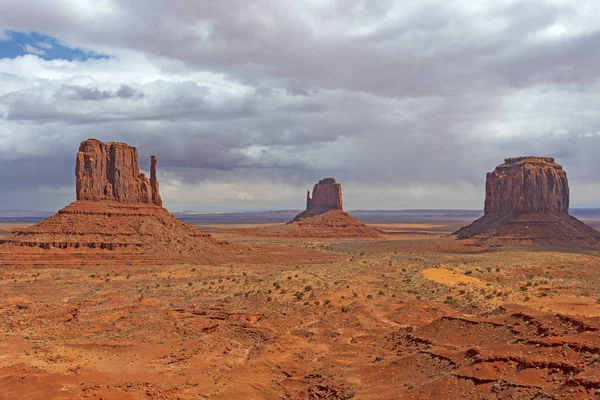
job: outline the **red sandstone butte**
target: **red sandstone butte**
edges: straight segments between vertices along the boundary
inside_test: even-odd
[[[105,143],[95,139],[89,139],[81,143],[76,161],[76,190],[77,200],[112,200],[122,202],[132,202],[149,204],[162,205],[156,175],[156,156],[151,157],[151,179],[147,178],[139,169],[137,149],[124,143],[113,142]]]
[[[307,203],[306,210],[297,216],[294,220],[298,220],[310,216],[322,214],[332,210],[343,210],[342,191],[341,185],[336,182],[335,178],[326,178],[319,181],[313,188],[312,199],[309,190],[307,194]]]
[[[294,220],[287,224],[285,229],[281,230],[280,235],[303,237],[375,237],[379,236],[379,232],[375,229],[370,227],[343,211],[342,190],[341,185],[333,178],[326,178],[321,180],[314,186],[311,199],[310,190],[307,195],[307,205],[306,210],[295,217]]]
[[[553,158],[527,156],[507,159],[486,177],[486,194],[483,217],[455,232],[459,239],[475,238],[480,241],[488,241],[500,244],[523,243],[558,244],[579,244],[588,245],[600,243],[600,233],[568,214],[569,206],[569,190],[567,176],[563,169]]]
[[[121,143],[104,143],[94,139],[89,139],[81,143],[76,160],[76,189],[77,201],[60,210],[53,216],[21,231],[17,231],[0,240],[0,245],[3,249],[16,247],[82,251],[97,250],[122,250],[126,252],[151,252],[153,256],[159,254],[196,257],[201,256],[221,256],[237,249],[227,243],[219,242],[210,235],[180,221],[162,207],[156,171],[156,156],[151,156],[151,175],[149,180],[139,169],[137,148]]]

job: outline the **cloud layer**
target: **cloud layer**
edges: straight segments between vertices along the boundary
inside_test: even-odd
[[[482,208],[484,175],[506,157],[529,154],[555,156],[570,176],[573,206],[600,206],[600,167],[595,161],[600,145],[600,52],[600,6],[594,1],[541,0],[503,1],[290,1],[278,0],[199,2],[191,0],[67,1],[22,0],[0,15],[0,28],[7,31],[0,40],[12,40],[10,32],[39,32],[53,39],[23,45],[23,55],[0,58],[0,209],[22,208],[55,209],[73,199],[73,162],[79,142],[89,137],[123,141],[137,146],[144,157],[158,154],[165,204],[174,210],[241,210],[303,207],[305,190],[321,178],[334,175],[343,184],[347,208]],[[44,57],[50,45],[73,50],[73,54],[104,54],[109,57]]]

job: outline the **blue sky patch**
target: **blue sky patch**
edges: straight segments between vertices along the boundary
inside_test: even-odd
[[[88,51],[78,48],[71,48],[61,45],[55,38],[35,32],[27,33],[12,31],[5,31],[2,36],[6,36],[6,39],[0,41],[0,58],[15,58],[22,55],[31,54],[36,55],[47,60],[60,59],[71,60],[80,60],[109,58],[109,56]]]

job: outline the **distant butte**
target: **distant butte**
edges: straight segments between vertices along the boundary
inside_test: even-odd
[[[342,191],[341,184],[336,182],[335,178],[324,178],[314,185],[312,199],[309,190],[307,194],[307,201],[306,210],[294,218],[294,221],[328,212],[334,210],[343,210]]]
[[[150,180],[139,170],[137,149],[124,143],[104,143],[95,139],[89,139],[81,143],[76,159],[76,191],[77,201],[62,209],[55,215],[35,225],[12,234],[0,241],[1,246],[34,247],[45,249],[75,249],[136,250],[175,254],[220,254],[233,246],[219,242],[210,235],[180,221],[162,207],[156,171],[157,161],[155,156],[151,157]]]
[[[311,196],[309,191],[307,195],[307,203],[306,210],[295,217],[293,221],[286,224],[291,228],[290,233],[296,236],[337,237],[374,237],[379,236],[379,231],[366,225],[357,219],[343,211],[342,188],[340,184],[333,178],[326,178],[319,181],[314,187]]]
[[[572,244],[591,245],[600,244],[600,233],[568,214],[569,206],[569,190],[566,172],[553,158],[527,156],[507,159],[486,177],[486,195],[484,209],[484,216],[471,224],[460,229],[454,233],[460,239],[474,239],[478,241],[502,244],[532,243],[541,244]]]

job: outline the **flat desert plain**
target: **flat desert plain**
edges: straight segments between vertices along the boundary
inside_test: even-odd
[[[208,262],[191,262],[184,257],[163,259],[153,254],[134,255],[107,250],[79,253],[74,249],[0,252],[0,399],[535,399],[584,399],[600,397],[600,251],[586,248],[489,247],[455,239],[447,234],[470,221],[442,219],[420,223],[380,223],[372,226],[384,232],[380,237],[364,239],[300,238],[252,236],[255,225],[204,225],[201,229],[248,251],[246,255]],[[25,224],[2,224],[0,234],[5,233]]]

